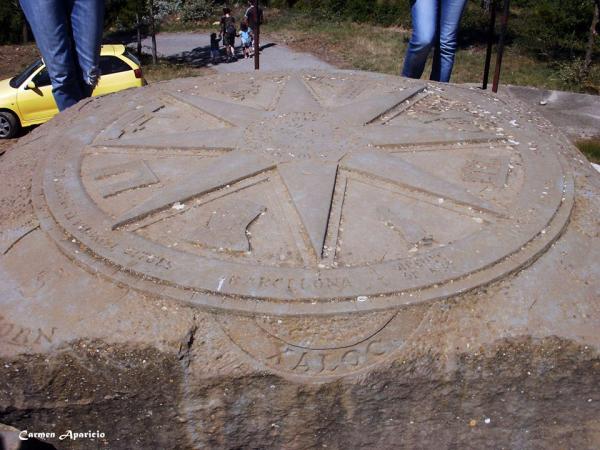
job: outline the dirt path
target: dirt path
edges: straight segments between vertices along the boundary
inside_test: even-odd
[[[240,59],[233,63],[222,63],[214,65],[210,64],[210,33],[164,33],[157,35],[157,50],[160,55],[177,62],[186,63],[197,66],[209,66],[218,72],[223,73],[254,71],[254,61],[250,59]],[[267,38],[261,40],[262,51],[261,56],[261,70],[270,71],[276,71],[310,69],[330,69],[334,67],[310,53],[297,52],[286,46],[272,41]],[[143,44],[144,52],[151,53],[150,39],[144,39]],[[239,46],[239,38],[236,42]]]
[[[31,63],[40,56],[36,46],[32,43],[28,44],[22,45],[0,45],[0,80],[12,77]]]

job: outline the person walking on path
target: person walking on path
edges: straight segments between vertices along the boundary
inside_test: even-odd
[[[245,19],[251,31],[256,30],[257,22],[255,16],[254,10],[255,6],[252,0],[248,1],[248,7],[245,13]],[[262,8],[258,7],[257,13],[258,25],[262,24],[263,20],[263,13]]]
[[[218,38],[216,33],[211,33],[210,38],[210,44],[211,48],[210,50],[211,58],[211,62],[214,64],[218,62],[220,58],[219,43],[221,39],[219,36]]]
[[[235,60],[235,39],[237,32],[235,24],[235,18],[231,14],[230,8],[223,8],[223,15],[220,22],[221,35],[223,39],[223,44],[226,48],[227,57],[229,61]]]
[[[257,27],[263,23],[263,12],[262,8],[258,7],[255,15],[255,8],[253,0],[248,0],[248,7],[245,13],[245,20],[249,28],[252,35],[253,41],[256,34]],[[252,40],[251,46],[252,48],[254,43]]]
[[[251,48],[252,50],[252,33],[245,21],[240,26],[240,35],[243,52],[246,59],[252,55]]]
[[[413,31],[407,51],[402,72],[403,77],[420,78],[423,73],[428,54],[434,46],[433,64],[430,79],[434,81],[448,82],[451,76],[457,44],[457,32],[460,20],[467,0],[412,0],[411,14]]]
[[[90,96],[100,77],[99,62],[101,41],[103,29],[104,0],[20,0],[21,7],[31,27],[38,47],[46,65],[52,85],[52,92],[58,108],[61,112],[82,99]]]

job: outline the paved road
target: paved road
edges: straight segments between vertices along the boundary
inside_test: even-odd
[[[587,138],[600,136],[600,96],[573,93],[569,92],[544,90],[531,87],[513,86],[506,86],[502,88],[501,93],[506,91],[513,96],[528,104],[558,127],[568,136],[573,139]]]
[[[210,37],[208,33],[164,33],[157,35],[157,50],[160,55],[175,61],[187,63],[198,66],[208,66],[221,73],[245,72],[254,70],[254,59],[241,59],[232,63],[222,63],[214,65],[210,63]],[[261,43],[262,49],[260,62],[261,70],[276,71],[308,69],[333,69],[331,65],[310,54],[296,52],[288,47],[264,39]],[[145,52],[151,53],[151,44],[150,39],[145,39],[142,44]]]

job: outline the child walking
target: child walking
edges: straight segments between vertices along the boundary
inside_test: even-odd
[[[219,36],[218,38],[216,33],[211,33],[210,37],[211,53],[211,61],[214,65],[220,59],[219,44],[219,43],[221,39]]]
[[[248,26],[244,20],[240,27],[240,34],[243,52],[245,58],[249,58],[252,54],[252,44],[253,38],[252,33]]]

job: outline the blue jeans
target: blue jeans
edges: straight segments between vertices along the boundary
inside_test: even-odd
[[[100,76],[99,66],[99,55],[103,28],[104,0],[20,0],[20,4],[31,27],[38,47],[46,64],[52,85],[53,95],[60,111],[73,105],[83,98],[90,96]]]
[[[411,78],[420,78],[423,72],[427,58],[432,46],[434,46],[433,64],[430,79],[436,81],[449,82],[454,62],[454,57],[457,46],[457,29],[467,0],[413,0],[411,10],[413,31],[405,59],[402,75]]]

